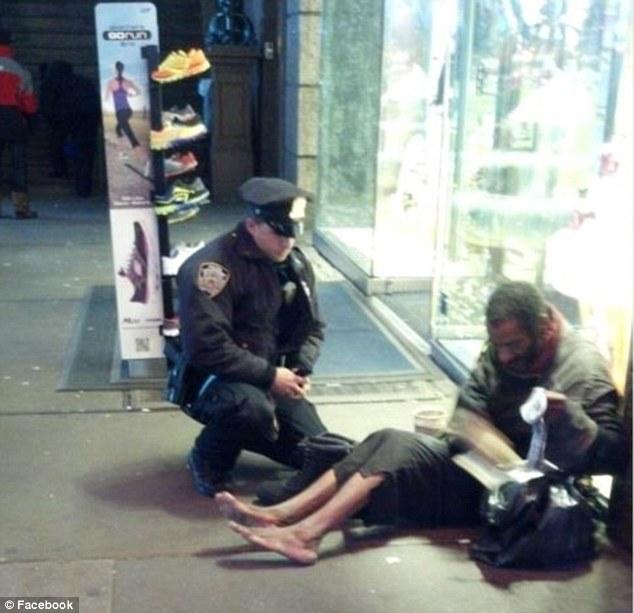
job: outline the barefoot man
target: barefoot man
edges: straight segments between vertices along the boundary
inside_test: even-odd
[[[546,303],[536,288],[525,282],[507,282],[500,285],[490,297],[486,310],[488,340],[472,373],[461,389],[450,428],[455,423],[474,423],[474,419],[465,419],[466,414],[497,429],[521,457],[527,457],[532,428],[521,417],[519,409],[536,385],[545,388],[548,405],[544,416],[549,433],[545,454],[547,460],[571,475],[616,473],[624,468],[627,456],[622,426],[617,413],[618,396],[604,359],[594,345],[573,331],[554,308]],[[317,560],[320,541],[328,531],[338,528],[356,513],[368,524],[389,524],[404,520],[425,527],[456,525],[477,521],[482,485],[450,460],[455,450],[448,434],[439,438],[393,429],[386,429],[371,434],[350,453],[299,494],[279,504],[264,508],[242,502],[227,492],[217,494],[218,509],[230,522],[230,528],[257,547],[276,552],[299,564],[312,564]],[[495,439],[488,435],[479,442],[488,446],[499,446],[502,438]]]

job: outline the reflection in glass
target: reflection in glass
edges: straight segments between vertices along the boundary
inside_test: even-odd
[[[622,68],[630,3],[613,0],[531,0],[470,0],[459,3],[459,24],[450,80],[453,165],[453,189],[445,214],[444,256],[435,298],[434,335],[468,368],[481,348],[483,307],[492,288],[503,278],[521,279],[536,283],[571,322],[596,337],[615,367],[624,357],[617,356],[620,339],[629,336],[631,276],[623,267],[630,264],[631,254],[614,252],[612,244],[618,235],[620,245],[631,245],[631,223],[618,223],[631,217],[631,193],[615,193],[613,184],[624,179],[607,174],[600,161],[607,151],[622,160],[626,148],[616,143],[631,142],[631,120],[628,127],[619,109],[632,103]],[[620,313],[620,331],[606,329],[616,310]]]
[[[430,162],[437,158],[429,155],[436,143],[428,141],[430,118],[429,106],[433,103],[439,74],[431,74],[431,3],[422,3],[416,0],[390,0],[385,3],[385,14],[383,31],[382,84],[380,105],[379,140],[377,167],[375,273],[379,276],[431,276],[435,223],[435,196],[430,178]]]
[[[382,4],[343,0],[325,4],[323,21],[321,123],[319,164],[320,180],[318,231],[342,250],[370,276],[386,278],[401,277],[432,277],[437,217],[437,182],[442,116],[438,99],[447,47],[447,3],[443,0],[385,0]]]
[[[358,0],[324,3],[323,21],[321,115],[319,168],[320,183],[317,227],[349,255],[352,260],[369,275],[372,268],[371,256],[373,236],[377,133],[379,107],[381,18],[380,3],[369,3]]]

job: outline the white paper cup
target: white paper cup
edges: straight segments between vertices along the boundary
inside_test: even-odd
[[[414,417],[414,428],[415,432],[425,434],[436,437],[442,434],[445,430],[447,422],[447,414],[445,410],[437,408],[428,408],[417,412]]]

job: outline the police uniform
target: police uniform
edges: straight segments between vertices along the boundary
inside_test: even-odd
[[[220,236],[192,255],[181,267],[178,274],[178,291],[182,349],[189,368],[189,387],[193,392],[183,405],[185,412],[205,425],[190,454],[189,463],[197,490],[211,496],[222,487],[242,448],[253,451],[285,464],[298,467],[302,459],[297,444],[304,438],[326,431],[313,405],[304,398],[273,398],[269,392],[278,366],[282,365],[303,375],[310,374],[319,355],[324,326],[319,314],[313,269],[302,251],[295,247],[283,263],[275,263],[263,254],[242,221],[230,232]],[[255,177],[241,186],[239,193],[250,206],[250,216],[261,218],[280,235],[295,236],[299,221],[293,218],[293,200],[310,194],[281,179]]]

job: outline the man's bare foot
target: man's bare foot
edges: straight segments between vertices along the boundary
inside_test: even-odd
[[[277,525],[282,523],[276,515],[264,509],[242,502],[226,491],[221,491],[216,494],[214,499],[221,514],[226,518],[244,526],[263,527]]]
[[[240,535],[251,543],[265,549],[279,553],[291,560],[306,565],[314,564],[318,558],[317,549],[317,542],[307,541],[299,536],[294,528],[290,527],[268,526],[269,527],[251,528],[232,521],[228,523],[232,530]]]

